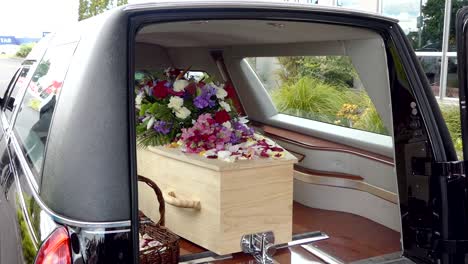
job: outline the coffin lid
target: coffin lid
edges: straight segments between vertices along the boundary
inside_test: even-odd
[[[277,159],[269,158],[260,158],[252,160],[238,160],[234,162],[228,162],[217,159],[211,159],[201,156],[197,154],[185,153],[177,148],[173,148],[162,146],[155,147],[148,147],[148,151],[170,158],[198,166],[216,171],[229,171],[243,169],[259,168],[273,166],[277,166],[297,163],[297,158],[287,151],[285,149],[285,156],[281,158]]]

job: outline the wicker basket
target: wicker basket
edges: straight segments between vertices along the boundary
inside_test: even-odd
[[[178,263],[179,255],[179,237],[164,227],[165,215],[165,202],[161,191],[155,183],[149,179],[142,176],[138,176],[138,180],[144,182],[153,189],[158,199],[159,205],[160,220],[156,223],[153,222],[140,211],[139,214],[140,221],[139,226],[139,230],[140,234],[147,234],[155,240],[161,244],[140,251],[139,256],[139,264],[174,264]]]

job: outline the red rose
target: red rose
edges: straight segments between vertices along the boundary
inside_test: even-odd
[[[201,88],[205,86],[207,84],[205,82],[201,81],[199,82],[198,82],[197,86]]]
[[[236,91],[233,85],[229,82],[225,84],[224,89],[226,90],[227,94],[227,98],[229,98],[232,100],[236,110],[240,115],[244,115],[243,107],[242,107]]]
[[[196,84],[192,83],[188,85],[185,89],[185,91],[186,91],[191,95],[195,95],[196,91]]]
[[[222,124],[227,121],[230,121],[231,118],[227,111],[224,110],[216,112],[215,117],[215,121],[220,124]]]
[[[175,92],[174,90],[170,89],[169,88],[168,93],[174,96],[178,96],[181,97],[185,94],[184,93],[183,91],[179,92]]]
[[[153,96],[157,98],[163,99],[167,97],[169,93],[167,87],[164,85],[168,82],[166,81],[161,81],[157,83],[156,86],[153,87]]]
[[[227,97],[232,99],[236,97],[237,97],[237,95],[235,89],[232,84],[228,82],[228,83],[225,84],[224,88],[226,91],[228,95],[227,96]]]

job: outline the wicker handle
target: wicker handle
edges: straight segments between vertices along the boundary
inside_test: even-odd
[[[165,199],[166,203],[167,203],[174,206],[182,208],[191,208],[199,210],[201,209],[201,205],[200,201],[178,199],[174,191],[169,191],[165,197],[167,197]]]
[[[145,183],[153,189],[157,197],[159,205],[160,220],[157,223],[157,225],[164,226],[165,224],[165,203],[162,192],[161,191],[155,182],[145,177],[138,175],[138,180],[143,182]]]

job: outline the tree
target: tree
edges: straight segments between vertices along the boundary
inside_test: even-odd
[[[321,80],[328,84],[341,87],[353,87],[353,81],[358,75],[353,66],[350,58],[345,56],[300,56],[296,57],[278,57],[280,63],[283,67],[284,71],[279,72],[281,78],[284,83],[290,81],[295,82],[306,76]]]
[[[78,20],[80,21],[87,18],[94,16],[103,12],[111,8],[122,5],[127,4],[128,0],[79,0],[79,6],[78,11],[79,15]]]
[[[443,32],[444,18],[445,0],[428,0],[422,8],[423,19],[424,25],[422,31],[422,40],[423,46],[431,45],[434,49],[441,50],[442,46],[442,36]],[[455,21],[456,13],[459,9],[468,4],[468,0],[452,0],[452,5],[450,27],[450,32],[449,45],[454,46],[455,44]]]

